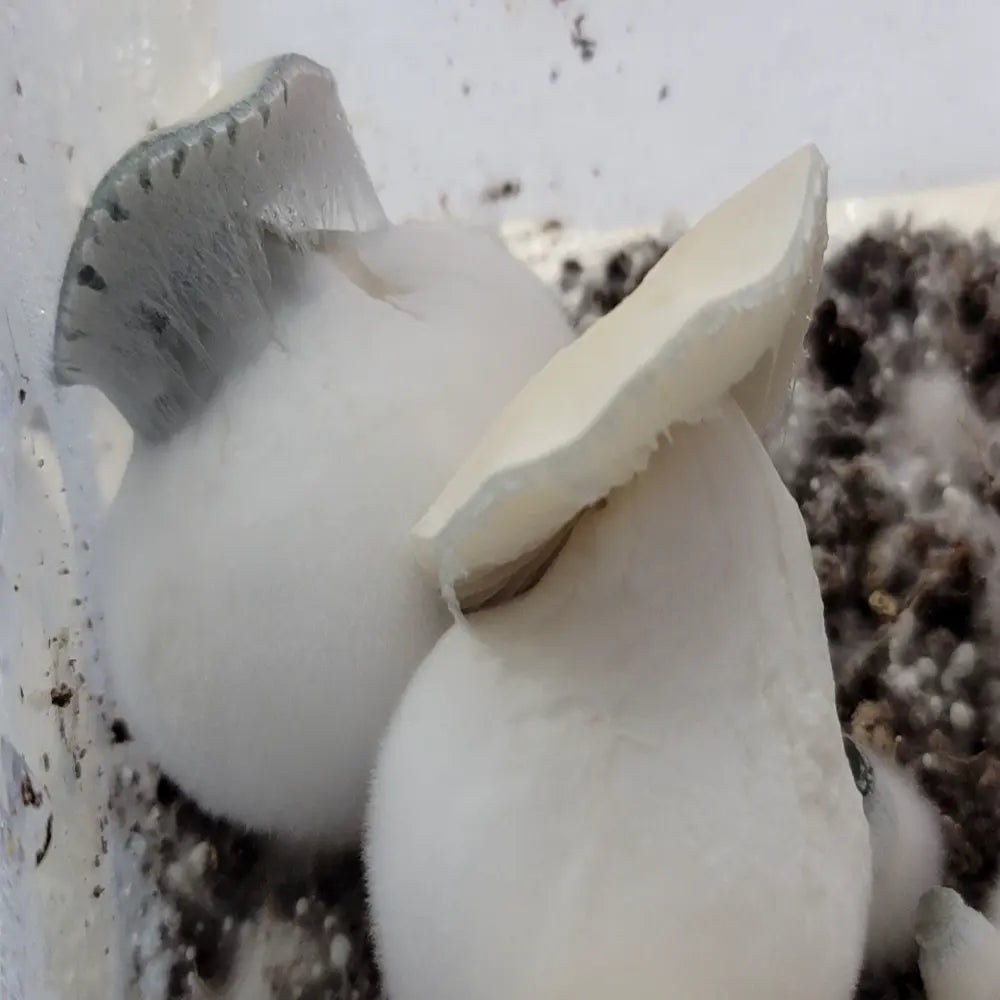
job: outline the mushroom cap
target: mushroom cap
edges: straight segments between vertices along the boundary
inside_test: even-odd
[[[59,384],[89,384],[101,389],[143,439],[165,439],[210,399],[219,381],[233,366],[250,358],[274,336],[267,296],[272,282],[265,244],[270,232],[289,239],[312,230],[369,229],[383,225],[386,219],[353,139],[330,71],[302,56],[287,54],[255,65],[236,78],[194,116],[144,137],[123,155],[98,183],[82,218],[67,261],[59,297],[54,343],[54,377]]]
[[[416,526],[413,535],[418,562],[437,577],[447,598],[494,588],[511,566],[524,574],[524,562],[537,566],[553,558],[560,536],[580,513],[643,470],[661,438],[675,422],[696,422],[712,412],[720,398],[730,390],[756,430],[760,431],[786,392],[815,297],[826,239],[826,166],[816,147],[807,146],[785,159],[705,216],[671,248],[633,293],[571,345],[564,348],[514,398]]]

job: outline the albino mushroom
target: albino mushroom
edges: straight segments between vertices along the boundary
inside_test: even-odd
[[[357,838],[377,743],[411,672],[448,625],[436,589],[413,565],[407,531],[488,423],[524,381],[573,336],[553,296],[489,234],[448,224],[387,224],[356,150],[330,72],[300,56],[282,56],[250,71],[192,121],[153,134],[134,146],[98,185],[70,255],[60,300],[54,359],[58,381],[89,383],[103,390],[136,430],[133,454],[101,541],[100,576],[113,694],[133,731],[170,776],[207,809],[261,829],[307,838]]]
[[[515,600],[458,619],[418,669],[395,713],[378,757],[366,825],[365,852],[376,946],[392,1000],[552,1000],[556,998],[850,1000],[862,959],[871,868],[867,826],[842,743],[818,586],[802,519],[757,436],[784,396],[814,299],[825,241],[825,164],[809,146],[764,174],[689,231],[618,308],[558,354],[513,400],[415,529],[418,552],[457,611],[521,591]]]
[[[943,837],[938,813],[909,772],[869,747],[862,748],[849,737],[845,737],[845,747],[857,784],[863,795],[864,812],[868,821],[872,856],[872,885],[865,954],[866,965],[878,970],[900,967],[912,959],[915,949],[914,934],[917,906],[924,893],[941,882],[945,859]]]
[[[928,1000],[996,1000],[1000,995],[1000,931],[982,914],[966,904],[960,895],[952,889],[938,886],[928,891],[921,900],[917,911],[916,940],[919,946],[919,966]]]

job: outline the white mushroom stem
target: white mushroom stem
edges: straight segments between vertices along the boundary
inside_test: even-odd
[[[473,616],[452,629],[425,661],[406,694],[383,748],[369,813],[370,884],[387,987],[396,1000],[605,998],[626,992],[631,999],[761,996],[774,1000],[848,1000],[860,962],[867,898],[867,831],[841,742],[817,584],[801,517],[739,406],[726,398],[704,424],[677,427],[641,477],[610,495],[606,509],[584,515],[559,558],[537,587],[518,602]]]
[[[902,965],[912,959],[915,950],[914,935],[917,907],[923,894],[941,881],[944,867],[944,844],[938,813],[909,772],[868,747],[857,748],[868,766],[868,781],[863,797],[871,844],[873,880],[865,953],[867,966],[876,969]]]
[[[959,894],[950,888],[935,887],[923,896],[918,909],[916,939],[920,949],[919,966],[928,1000],[996,1000],[1000,995],[1000,931],[978,911],[968,906]]]

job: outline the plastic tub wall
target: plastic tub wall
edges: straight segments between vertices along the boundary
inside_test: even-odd
[[[198,106],[222,73],[279,50],[299,50],[334,68],[354,129],[391,216],[452,214],[489,222],[553,218],[592,230],[633,225],[656,229],[667,216],[692,217],[800,142],[815,139],[831,161],[833,195],[897,191],[995,176],[1000,166],[990,127],[1000,73],[991,51],[1000,15],[989,0],[927,7],[914,17],[909,3],[881,4],[877,19],[865,0],[834,5],[640,0],[520,0],[426,4],[364,0],[181,0],[15,0],[0,10],[0,229],[7,237],[0,279],[0,878],[0,1000],[106,1000],[120,996],[134,900],[107,813],[107,735],[101,722],[100,613],[92,604],[87,579],[90,537],[127,452],[127,434],[102,400],[83,390],[55,391],[46,372],[55,301],[65,256],[83,205],[103,169],[154,120],[167,122]]]
[[[456,214],[482,218],[555,216],[570,224],[591,227],[646,225],[668,212],[700,215],[724,195],[804,141],[815,141],[832,164],[831,197],[867,195],[994,178],[1000,169],[1000,155],[992,138],[998,78],[994,41],[1000,13],[990,0],[924,4],[919,11],[903,0],[789,3],[784,0],[713,0],[446,0],[434,4],[386,0],[220,0],[220,54],[225,72],[277,50],[303,51],[334,68],[363,153],[391,215],[436,214],[442,201]],[[519,181],[520,195],[497,202],[483,201],[483,191]]]
[[[197,0],[169,4],[154,0],[123,3],[22,0],[0,10],[0,105],[5,126],[0,134],[0,231],[6,236],[0,279],[0,547],[0,998],[8,1000],[105,1000],[119,996],[125,891],[116,884],[114,832],[106,816],[105,736],[96,710],[102,684],[99,657],[99,612],[90,605],[87,582],[88,541],[109,485],[99,482],[95,455],[109,411],[87,391],[56,392],[48,376],[52,323],[65,256],[86,199],[105,168],[155,118],[168,120],[200,102],[216,75],[213,5]]]

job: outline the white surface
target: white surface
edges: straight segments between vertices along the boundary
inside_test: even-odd
[[[282,49],[300,50],[334,69],[361,148],[389,214],[437,213],[442,195],[454,212],[490,219],[555,215],[576,226],[605,227],[648,223],[676,210],[693,217],[805,141],[815,141],[831,165],[831,198],[978,181],[1000,174],[1000,151],[993,137],[1000,89],[1000,66],[995,57],[1000,8],[993,0],[932,1],[917,6],[908,0],[807,2],[724,0],[456,0],[434,3],[397,0],[219,0],[224,31],[219,46],[224,70]],[[480,203],[482,189],[509,179],[521,180],[522,194],[493,206]],[[585,63],[571,41],[574,19],[583,14],[582,32],[597,41],[593,58]]]
[[[164,4],[156,0],[17,0],[0,8],[0,229],[6,240],[0,278],[0,361],[7,376],[8,402],[0,423],[4,535],[0,556],[2,631],[0,635],[0,732],[6,740],[4,778],[0,783],[0,996],[6,1000],[106,1000],[119,996],[124,926],[119,925],[109,857],[102,852],[100,818],[107,791],[100,730],[91,697],[102,689],[85,580],[87,554],[77,546],[89,538],[99,497],[88,433],[93,398],[86,392],[56,394],[47,376],[53,312],[66,254],[84,202],[103,170],[143,129],[151,117],[172,117],[200,100],[213,75],[211,0]],[[22,757],[42,802],[38,809],[23,805],[17,784],[7,782],[10,761]],[[51,706],[50,688],[63,681],[75,693],[65,709]],[[52,842],[41,864],[35,862],[52,815]]]
[[[861,955],[870,872],[867,826],[842,746],[818,585],[801,516],[741,409],[723,396],[713,420],[672,429],[671,441],[602,511],[584,517],[541,582],[521,599],[455,624],[421,664],[386,734],[374,778],[366,839],[369,890],[385,986],[394,1000],[720,1000],[850,1000]]]

